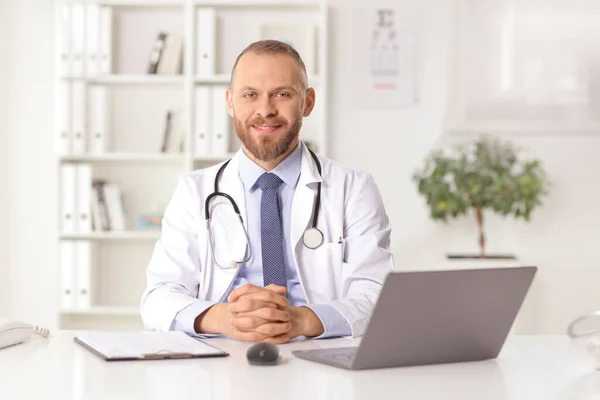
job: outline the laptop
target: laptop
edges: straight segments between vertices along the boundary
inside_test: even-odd
[[[404,272],[390,272],[386,278],[363,337],[358,347],[292,351],[293,355],[299,358],[351,370],[412,366],[485,360],[497,357],[507,337],[537,271],[537,267],[521,267]]]

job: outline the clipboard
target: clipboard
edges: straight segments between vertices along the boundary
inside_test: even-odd
[[[158,332],[145,331],[140,332],[86,331],[74,337],[75,342],[105,361],[165,360],[170,359],[180,359],[222,357],[230,356],[228,353],[180,331]]]

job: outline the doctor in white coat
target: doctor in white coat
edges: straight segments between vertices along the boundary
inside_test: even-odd
[[[377,187],[370,174],[350,169],[324,157],[313,155],[299,139],[303,118],[311,115],[315,102],[315,90],[308,87],[306,69],[298,53],[288,45],[277,41],[267,40],[251,44],[239,56],[233,68],[231,86],[226,93],[227,108],[243,146],[227,164],[223,163],[182,176],[165,211],[160,239],[156,243],[147,271],[147,287],[141,300],[141,313],[146,328],[159,331],[180,330],[193,335],[222,334],[240,341],[282,343],[299,336],[314,338],[363,335],[386,275],[392,270],[393,258],[389,249],[391,228]],[[208,197],[216,191],[230,196],[219,195]],[[241,219],[235,214],[234,203],[238,208]]]

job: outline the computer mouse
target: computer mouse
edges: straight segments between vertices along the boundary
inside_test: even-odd
[[[248,362],[252,365],[258,365],[262,366],[271,365],[275,365],[279,363],[280,359],[279,351],[278,347],[272,344],[266,343],[257,343],[249,348],[247,352],[247,356]]]

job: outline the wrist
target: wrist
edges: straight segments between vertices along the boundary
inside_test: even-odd
[[[307,337],[316,337],[322,335],[324,332],[324,327],[320,319],[314,311],[307,307],[296,307],[299,314],[300,334]]]
[[[194,329],[197,333],[214,334],[218,334],[225,333],[226,324],[227,320],[226,315],[228,311],[227,308],[227,304],[221,303],[217,303],[206,310],[195,319],[194,324]]]

